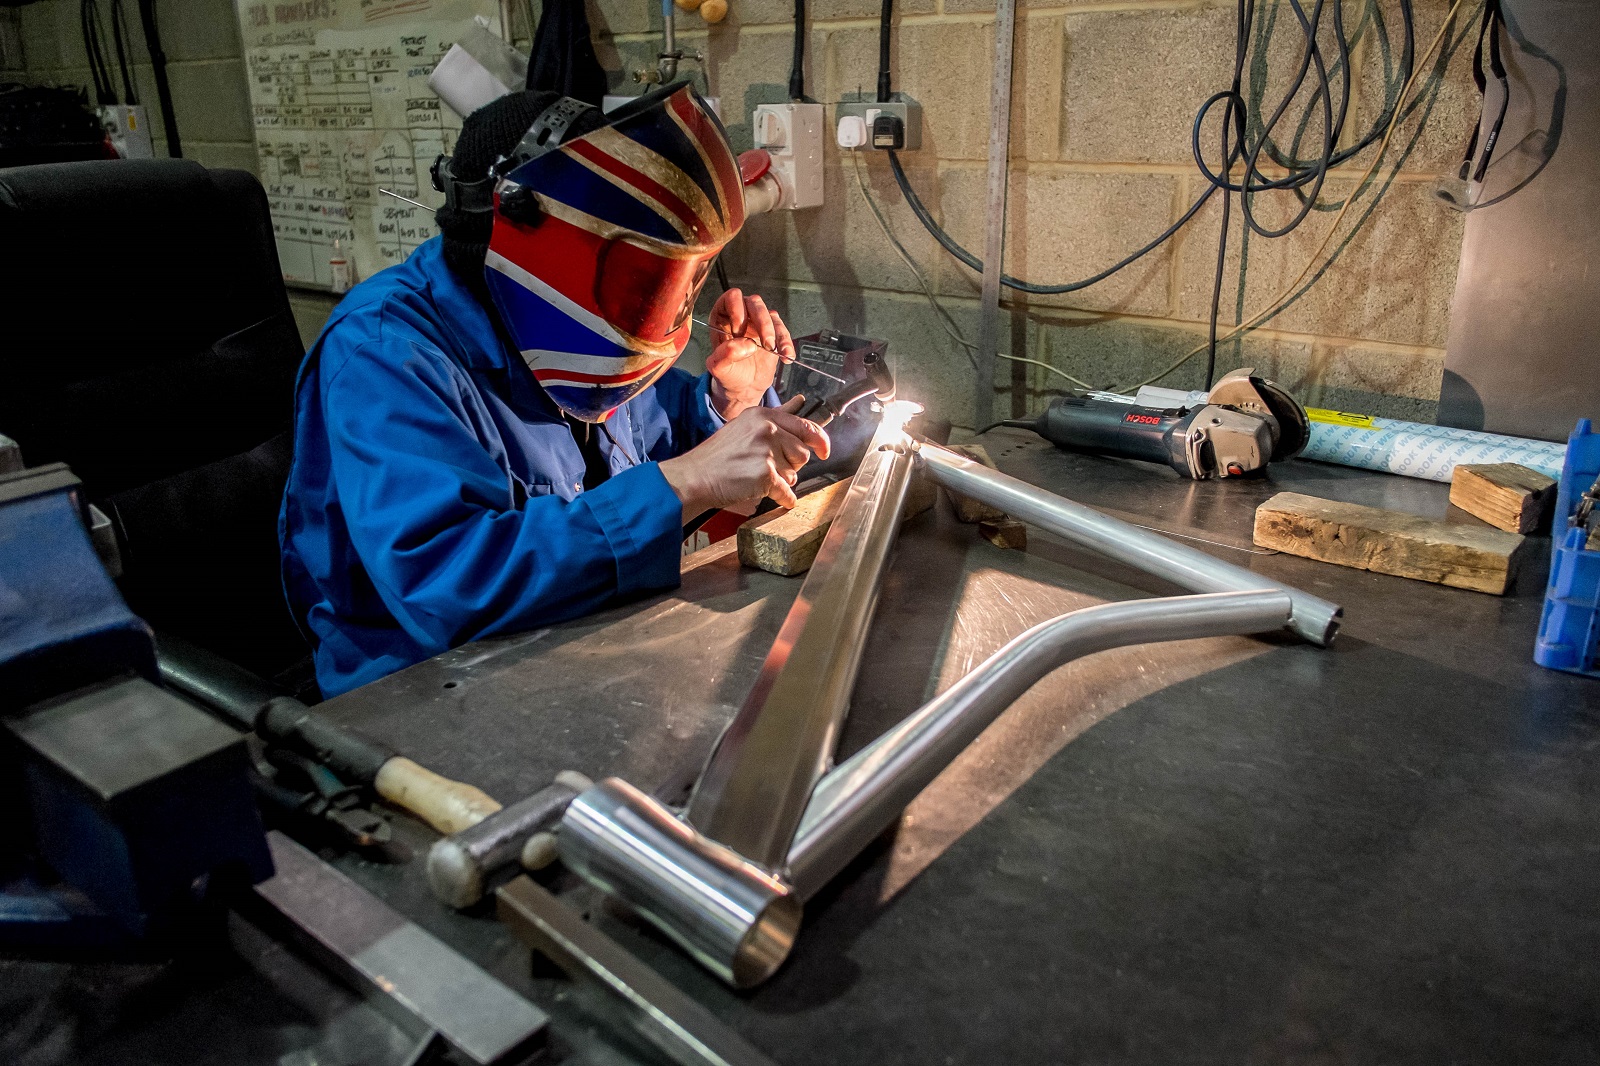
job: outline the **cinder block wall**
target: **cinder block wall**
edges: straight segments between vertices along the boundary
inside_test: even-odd
[[[1199,104],[1231,79],[1235,14],[1232,0],[1023,0],[1017,21],[1006,270],[1031,281],[1058,283],[1092,275],[1146,242],[1178,217],[1204,188],[1191,158],[1190,127]],[[1422,83],[1418,113],[1398,129],[1391,159],[1407,148],[1399,172],[1357,200],[1344,222],[1366,221],[1309,293],[1263,328],[1219,350],[1218,372],[1254,363],[1313,404],[1432,421],[1441,379],[1448,314],[1461,244],[1461,217],[1433,201],[1431,184],[1458,160],[1478,108],[1470,77],[1470,41]],[[886,339],[930,406],[959,425],[978,421],[967,354],[944,330],[867,207],[856,170],[968,341],[977,341],[979,277],[939,248],[904,204],[882,152],[841,152],[829,145],[825,207],[755,219],[724,258],[732,280],[766,294],[804,331],[827,325]],[[1205,339],[1221,211],[1208,207],[1169,245],[1102,284],[1059,298],[1006,295],[1002,350],[1052,364],[1096,386],[1133,384],[1159,371]],[[989,108],[993,47],[993,0],[903,0],[896,12],[892,45],[896,87],[924,107],[923,149],[901,156],[917,192],[962,246],[982,254]],[[706,53],[704,73],[738,148],[749,148],[753,105],[786,100],[792,6],[785,0],[731,0],[728,20],[714,28],[680,12],[679,40]],[[1328,180],[1325,206],[1285,239],[1242,238],[1236,207],[1222,301],[1223,323],[1252,315],[1301,271],[1371,158],[1371,149]],[[812,0],[806,90],[828,105],[876,83],[878,3],[872,0]],[[629,71],[653,64],[662,17],[653,3],[599,0],[591,16],[618,91],[634,91]],[[1000,363],[992,418],[1035,409],[1070,383],[1035,365]],[[1396,62],[1370,35],[1355,57],[1359,101],[1351,127],[1365,127],[1397,90]],[[1280,26],[1269,50],[1268,98],[1300,55],[1287,3],[1259,3]],[[1450,6],[1447,0],[1416,0],[1418,51],[1425,49]],[[1204,368],[1199,356],[1161,383],[1196,388]],[[1475,28],[1476,4],[1466,4],[1447,45]],[[1264,197],[1257,210],[1268,223],[1283,217],[1285,203]],[[1381,0],[1392,41],[1400,41],[1397,3]],[[1345,3],[1348,26],[1365,4]]]
[[[1076,280],[1108,266],[1167,226],[1204,188],[1190,157],[1189,130],[1196,107],[1230,80],[1233,42],[1233,0],[1024,0],[1018,18],[1006,269],[1042,283]],[[1462,219],[1431,200],[1431,184],[1457,160],[1477,110],[1463,38],[1475,27],[1476,3],[1467,3],[1447,42],[1447,62],[1429,64],[1416,113],[1399,128],[1390,155],[1403,163],[1353,204],[1341,233],[1363,222],[1307,294],[1261,329],[1219,351],[1219,371],[1251,363],[1282,380],[1308,403],[1427,420],[1435,414]],[[827,326],[889,339],[904,377],[937,413],[963,426],[979,421],[968,354],[944,329],[868,209],[859,182],[864,182],[968,342],[978,338],[978,277],[938,248],[905,206],[881,153],[843,153],[828,147],[825,207],[755,219],[724,256],[732,280],[767,296],[800,332]],[[1104,283],[1064,297],[1006,297],[1002,350],[1051,364],[1097,386],[1132,384],[1163,369],[1204,339],[1220,213],[1207,207],[1173,243]],[[894,86],[924,104],[924,148],[901,156],[924,201],[960,243],[982,250],[993,0],[901,0],[893,23]],[[209,165],[255,168],[237,17],[230,0],[161,0],[161,27],[185,154]],[[680,41],[706,54],[701,87],[718,97],[737,148],[750,147],[750,109],[787,98],[791,0],[731,0],[729,17],[715,28],[680,12]],[[1236,210],[1222,303],[1224,324],[1253,314],[1303,268],[1370,158],[1370,150],[1329,179],[1324,204],[1293,235],[1274,241],[1242,236]],[[829,107],[844,94],[875,87],[878,4],[872,0],[811,0],[806,90]],[[74,0],[46,0],[12,12],[5,57],[21,51],[24,81],[89,83]],[[637,92],[630,71],[654,64],[662,17],[656,0],[589,0],[598,52],[617,92]],[[1351,126],[1365,128],[1396,90],[1395,56],[1370,37],[1356,51],[1358,100]],[[1036,409],[1068,382],[1035,365],[1000,364],[992,417]],[[1300,54],[1284,0],[1261,0],[1280,22],[1268,49],[1267,98]],[[293,296],[305,339],[313,338],[334,301],[314,294]],[[1432,39],[1450,0],[1416,0],[1419,51]],[[137,83],[155,121],[155,90],[137,26]],[[1199,384],[1199,358],[1162,380],[1177,388]],[[1392,41],[1400,40],[1397,0],[1377,0]],[[1266,201],[1260,212],[1268,222],[1282,217],[1284,203]],[[1350,24],[1365,4],[1347,0]]]
[[[252,125],[237,17],[231,0],[162,0],[156,7],[183,154],[206,165],[256,170]],[[17,9],[27,82],[92,87],[81,30],[78,0],[45,0]],[[154,78],[134,2],[124,0],[132,41],[135,86],[149,115],[157,156],[167,154]],[[109,47],[109,12],[103,3],[100,9]],[[112,57],[113,77],[120,98],[123,89]]]

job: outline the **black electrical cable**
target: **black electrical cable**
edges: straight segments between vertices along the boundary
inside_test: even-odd
[[[167,146],[168,154],[171,158],[182,158],[180,139],[166,67],[166,58],[161,45],[154,4],[156,0],[138,0],[141,22],[147,49],[152,65]]]
[[[804,68],[806,28],[806,7],[805,0],[794,0],[794,26],[792,56],[788,90],[790,98],[795,101],[805,100]]]
[[[1227,179],[1240,147],[1245,141],[1245,107],[1242,95],[1243,70],[1249,41],[1249,30],[1253,17],[1254,0],[1238,0],[1236,27],[1236,49],[1233,76],[1220,128],[1223,165],[1223,180]],[[1232,193],[1223,189],[1222,214],[1208,324],[1208,338],[1205,389],[1210,389],[1215,377],[1218,326],[1221,292],[1225,270],[1227,245],[1231,220]],[[1237,145],[1231,139],[1237,134]]]
[[[110,0],[110,17],[114,46],[124,92],[123,96],[124,102],[131,106],[138,104],[138,97],[127,56],[132,39],[128,26],[122,0]]]
[[[1472,72],[1475,85],[1481,97],[1486,100],[1487,82],[1483,68],[1484,42],[1487,35],[1489,42],[1490,68],[1501,89],[1501,100],[1496,118],[1485,141],[1482,158],[1474,171],[1471,163],[1477,154],[1482,119],[1473,125],[1470,139],[1459,169],[1459,179],[1482,182],[1487,170],[1507,113],[1509,100],[1509,80],[1500,52],[1499,31],[1503,17],[1498,0],[1487,0],[1474,54]]]
[[[103,32],[96,0],[80,0],[80,25],[90,72],[96,95],[97,104],[103,107],[118,104],[114,84],[111,79],[103,42]]]
[[[890,68],[890,39],[893,8],[893,0],[882,0],[879,33],[879,65],[877,81],[877,102],[889,102],[892,98],[892,82]]]
[[[1033,283],[1002,273],[1001,282],[1009,288],[1036,295],[1055,295],[1077,291],[1104,280],[1154,250],[1185,226],[1218,189],[1240,193],[1242,206],[1255,231],[1270,236],[1282,235],[1294,227],[1271,231],[1256,224],[1246,198],[1271,190],[1300,190],[1311,184],[1318,193],[1328,172],[1381,139],[1393,116],[1393,105],[1385,108],[1369,130],[1346,149],[1333,151],[1333,141],[1347,111],[1349,94],[1347,87],[1335,118],[1332,101],[1332,86],[1316,40],[1324,0],[1319,0],[1310,18],[1295,0],[1290,0],[1307,43],[1296,76],[1254,144],[1248,147],[1242,135],[1230,154],[1237,159],[1242,151],[1246,162],[1238,182],[1210,170],[1200,146],[1200,130],[1213,105],[1232,98],[1224,123],[1235,106],[1243,108],[1243,96],[1228,90],[1211,96],[1197,113],[1191,131],[1192,152],[1208,186],[1176,222],[1139,249],[1107,269],[1081,281],[1052,285]],[[1304,86],[1306,76],[1315,67],[1318,81],[1307,108],[1323,105],[1323,149],[1311,166],[1290,167],[1287,176],[1270,180],[1259,174],[1260,155],[1271,142],[1271,131]],[[888,153],[896,183],[921,224],[947,252],[978,273],[983,270],[983,262],[960,245],[936,222],[909,182],[895,152]],[[1411,79],[1415,56],[1415,26],[1411,0],[1399,0],[1404,34],[1398,82],[1403,85]],[[1349,56],[1338,2],[1334,4],[1334,24],[1339,47],[1342,87],[1350,85]],[[1248,45],[1248,27],[1254,20],[1254,4],[1248,4],[1242,37]],[[1421,104],[1421,99],[1411,102],[1407,114]],[[1311,208],[1305,207],[1295,221],[1302,220]],[[1304,200],[1315,204],[1315,192]]]
[[[996,428],[1018,428],[1032,430],[1036,429],[1036,420],[1012,418],[993,422],[977,430],[974,436],[980,436]]]
[[[1100,282],[1141,258],[1170,238],[1200,210],[1216,190],[1215,186],[1207,188],[1179,219],[1150,242],[1112,266],[1087,279],[1062,285],[1038,285],[1002,272],[1000,281],[1007,287],[1033,294],[1051,295],[1076,291]],[[891,170],[908,206],[931,235],[954,257],[980,274],[984,264],[947,234],[932,216],[909,181],[895,151],[888,151]]]

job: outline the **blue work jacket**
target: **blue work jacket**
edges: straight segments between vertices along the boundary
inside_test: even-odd
[[[483,305],[447,266],[437,237],[404,261],[357,286],[336,309],[300,369],[296,389],[294,459],[279,520],[285,589],[292,608],[315,643],[316,677],[325,696],[333,696],[473,639],[541,626],[587,614],[615,599],[679,584],[683,507],[657,465],[701,442],[722,424],[709,405],[709,379],[674,369],[611,416],[599,444],[613,476],[592,490],[584,491],[585,461],[571,429],[517,354],[507,349]]]

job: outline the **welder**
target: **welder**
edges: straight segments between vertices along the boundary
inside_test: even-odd
[[[608,113],[553,93],[512,93],[468,116],[451,156],[434,165],[434,182],[446,195],[436,219],[443,235],[355,288],[335,311],[301,367],[296,394],[295,458],[279,523],[286,593],[314,646],[318,684],[329,697],[468,641],[576,618],[620,599],[677,585],[685,523],[709,509],[769,498],[789,506],[795,474],[812,454],[828,455],[826,432],[779,404],[771,387],[778,361],[794,358],[790,332],[760,298],[729,288],[711,310],[712,349],[699,379],[673,366],[689,341],[692,308],[718,253],[746,217],[739,167],[719,120],[693,89],[679,83]]]

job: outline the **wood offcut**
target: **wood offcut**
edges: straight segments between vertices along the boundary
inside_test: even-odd
[[[1453,470],[1449,502],[1497,528],[1514,533],[1534,532],[1547,523],[1554,501],[1557,482],[1546,475],[1519,464],[1500,463],[1477,465],[1458,465]]]
[[[1004,521],[1008,516],[1000,509],[952,491],[946,488],[957,517],[963,523],[972,524]],[[949,446],[949,449],[991,469],[997,469],[997,465],[981,444]]]
[[[1414,515],[1284,491],[1262,504],[1256,511],[1253,540],[1257,545],[1325,562],[1498,595],[1507,592],[1526,538],[1521,535],[1463,524],[1446,523]]]
[[[799,575],[810,568],[843,502],[853,479],[846,479],[802,496],[794,509],[774,511],[752,518],[739,528],[736,535],[740,564],[784,576]],[[903,509],[903,517],[909,518],[930,508],[936,498],[932,483],[919,471],[913,474]]]

